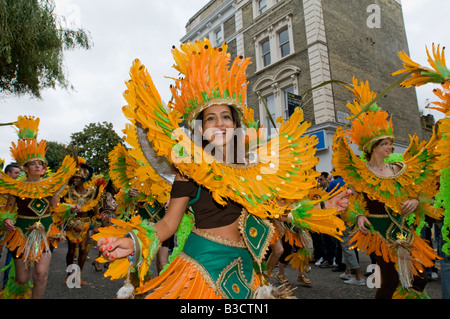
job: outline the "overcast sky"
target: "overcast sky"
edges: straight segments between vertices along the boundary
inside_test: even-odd
[[[64,15],[68,22],[82,27],[90,32],[93,46],[90,50],[69,51],[65,53],[65,65],[70,83],[74,86],[74,90],[67,91],[60,89],[42,91],[42,100],[23,96],[19,98],[11,97],[0,99],[2,118],[1,123],[14,122],[19,115],[32,115],[40,118],[39,139],[67,144],[72,133],[81,131],[86,125],[105,121],[113,123],[115,131],[121,136],[126,120],[121,110],[126,101],[122,97],[132,60],[138,57],[148,69],[163,100],[167,101],[170,97],[168,87],[171,81],[163,76],[177,76],[172,67],[173,62],[170,52],[172,45],[179,45],[179,41],[184,34],[187,21],[210,0],[173,0],[169,1],[145,0],[120,1],[116,0],[56,0],[58,14]],[[450,22],[447,16],[450,11],[450,0],[402,0],[406,28],[410,52],[413,60],[426,64],[425,46],[431,47],[432,42],[446,46],[450,44]],[[0,156],[7,164],[12,160],[9,149],[12,141],[17,141],[17,135],[12,127],[1,127]],[[429,87],[417,89],[419,106],[425,105],[427,99],[436,100]],[[437,119],[442,116],[438,113],[433,113]],[[425,109],[424,114],[431,113]]]

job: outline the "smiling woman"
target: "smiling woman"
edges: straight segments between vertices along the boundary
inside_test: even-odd
[[[238,133],[241,128],[240,118],[236,110],[232,107],[222,104],[214,105],[201,112],[196,118],[194,126],[194,136],[197,131],[199,135],[202,136],[202,145],[205,151],[210,153],[216,161],[234,163],[244,163],[245,161],[243,157],[244,150],[243,139],[240,139]]]
[[[390,167],[384,160],[389,157],[390,154],[392,154],[394,149],[393,144],[393,138],[382,138],[375,142],[372,146],[370,151],[368,150],[365,151],[365,157],[368,161],[368,166],[373,170],[381,174],[382,175],[386,174],[386,170]]]
[[[236,123],[233,119],[230,107],[227,105],[214,105],[203,111],[204,112],[203,119],[203,123],[202,128],[204,132],[203,135],[205,140],[218,146],[226,146],[230,141],[236,127]]]

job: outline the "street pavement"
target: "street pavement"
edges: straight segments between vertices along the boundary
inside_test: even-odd
[[[70,281],[69,285],[63,284],[66,274],[66,265],[65,258],[67,250],[67,243],[63,241],[53,253],[47,288],[44,299],[114,299],[118,290],[124,283],[123,279],[111,281],[109,278],[104,277],[104,271],[97,272],[92,265],[93,260],[97,257],[98,251],[97,247],[92,247],[89,254],[89,258],[86,262],[82,275],[83,280],[87,281],[87,285],[77,288],[73,285],[75,281]],[[306,299],[310,300],[317,299],[374,299],[375,292],[375,288],[369,288],[368,285],[358,286],[345,284],[343,280],[338,276],[342,273],[333,271],[334,268],[324,268],[311,264],[311,269],[307,276],[312,282],[312,287],[301,287],[297,281],[297,272],[290,267],[286,267],[285,273],[293,288],[296,288],[294,295],[299,299]],[[429,282],[425,290],[432,299],[442,299],[440,278]],[[363,253],[359,253],[362,273],[365,273],[370,263],[369,257]],[[0,261],[1,268],[5,261],[5,254],[3,251]],[[279,284],[271,277],[270,282],[275,285]],[[153,274],[156,270],[153,266]],[[273,271],[276,273],[277,269]]]
[[[366,285],[360,286],[346,284],[340,277],[341,272],[332,271],[336,268],[321,268],[311,263],[311,271],[305,275],[312,281],[312,287],[305,287],[300,285],[297,281],[297,272],[288,266],[286,274],[293,287],[298,287],[294,295],[299,299],[361,299],[372,300],[375,296],[375,288],[368,288],[374,284],[372,278],[364,277],[366,280]],[[427,285],[426,290],[427,294],[433,299],[442,299],[440,278],[430,281]],[[360,269],[364,275],[367,271],[370,264],[371,264],[369,256],[361,252],[359,253],[360,263]],[[271,280],[274,284],[277,282]]]

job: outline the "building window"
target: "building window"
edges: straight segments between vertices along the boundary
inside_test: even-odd
[[[271,135],[273,133],[273,129],[275,128],[268,114],[272,117],[272,118],[275,123],[276,118],[275,107],[275,98],[273,94],[266,97],[265,96],[265,101],[267,108],[265,111],[266,116],[265,123],[264,127],[265,126],[267,130],[267,134]]]
[[[270,46],[270,41],[268,38],[261,43],[261,51],[262,55],[263,67],[270,65],[271,61]]]
[[[280,117],[284,118],[285,120],[289,118],[288,100],[287,93],[292,93],[298,96],[298,81],[300,70],[297,66],[291,65],[283,65],[285,66],[280,66],[275,74],[262,74],[260,78],[254,83],[250,90],[260,97],[258,101],[259,117],[258,119],[263,127],[267,129],[266,132],[271,137],[276,131],[269,118],[268,114],[271,114],[278,128],[280,124],[276,122],[276,119]],[[272,128],[272,132],[268,130]]]
[[[221,27],[220,29],[216,29],[214,32],[215,42],[216,47],[218,47],[222,45],[223,41],[223,33]]]
[[[258,2],[259,14],[262,14],[267,11],[267,1],[265,0],[259,0]]]
[[[290,93],[294,94],[294,86],[289,86],[283,90],[284,94],[284,109],[283,116],[286,121],[290,116],[288,106],[288,93]]]
[[[253,18],[257,18],[259,16],[263,14],[281,2],[281,0],[252,0],[252,2]]]
[[[293,38],[292,21],[292,14],[288,14],[285,16],[280,18],[254,35],[252,39],[254,41],[256,61],[256,73],[271,65],[294,54],[295,52],[295,47]]]
[[[281,59],[289,54],[290,54],[290,49],[289,34],[289,30],[287,29],[285,29],[278,33],[279,42],[280,52]]]

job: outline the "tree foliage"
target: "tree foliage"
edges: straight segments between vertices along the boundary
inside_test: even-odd
[[[42,89],[59,86],[66,89],[70,87],[63,64],[63,56],[64,50],[70,50],[80,47],[88,50],[91,45],[88,33],[82,29],[73,30],[62,26],[62,17],[58,17],[54,12],[54,0],[0,0],[0,88],[4,95],[16,95],[29,94],[40,99]]]
[[[87,162],[88,165],[92,166],[97,174],[102,173],[105,177],[108,177],[109,166],[108,165],[109,161],[108,156],[109,152],[122,140],[119,136],[113,129],[112,123],[104,122],[102,123],[91,123],[84,127],[83,131],[71,134],[71,141],[69,147],[75,149],[78,156],[84,158]]]
[[[67,146],[53,141],[48,141],[47,143],[46,158],[48,165],[48,167],[52,170],[50,171],[56,172],[61,165],[61,164],[63,160],[66,155],[71,155],[69,150]]]

